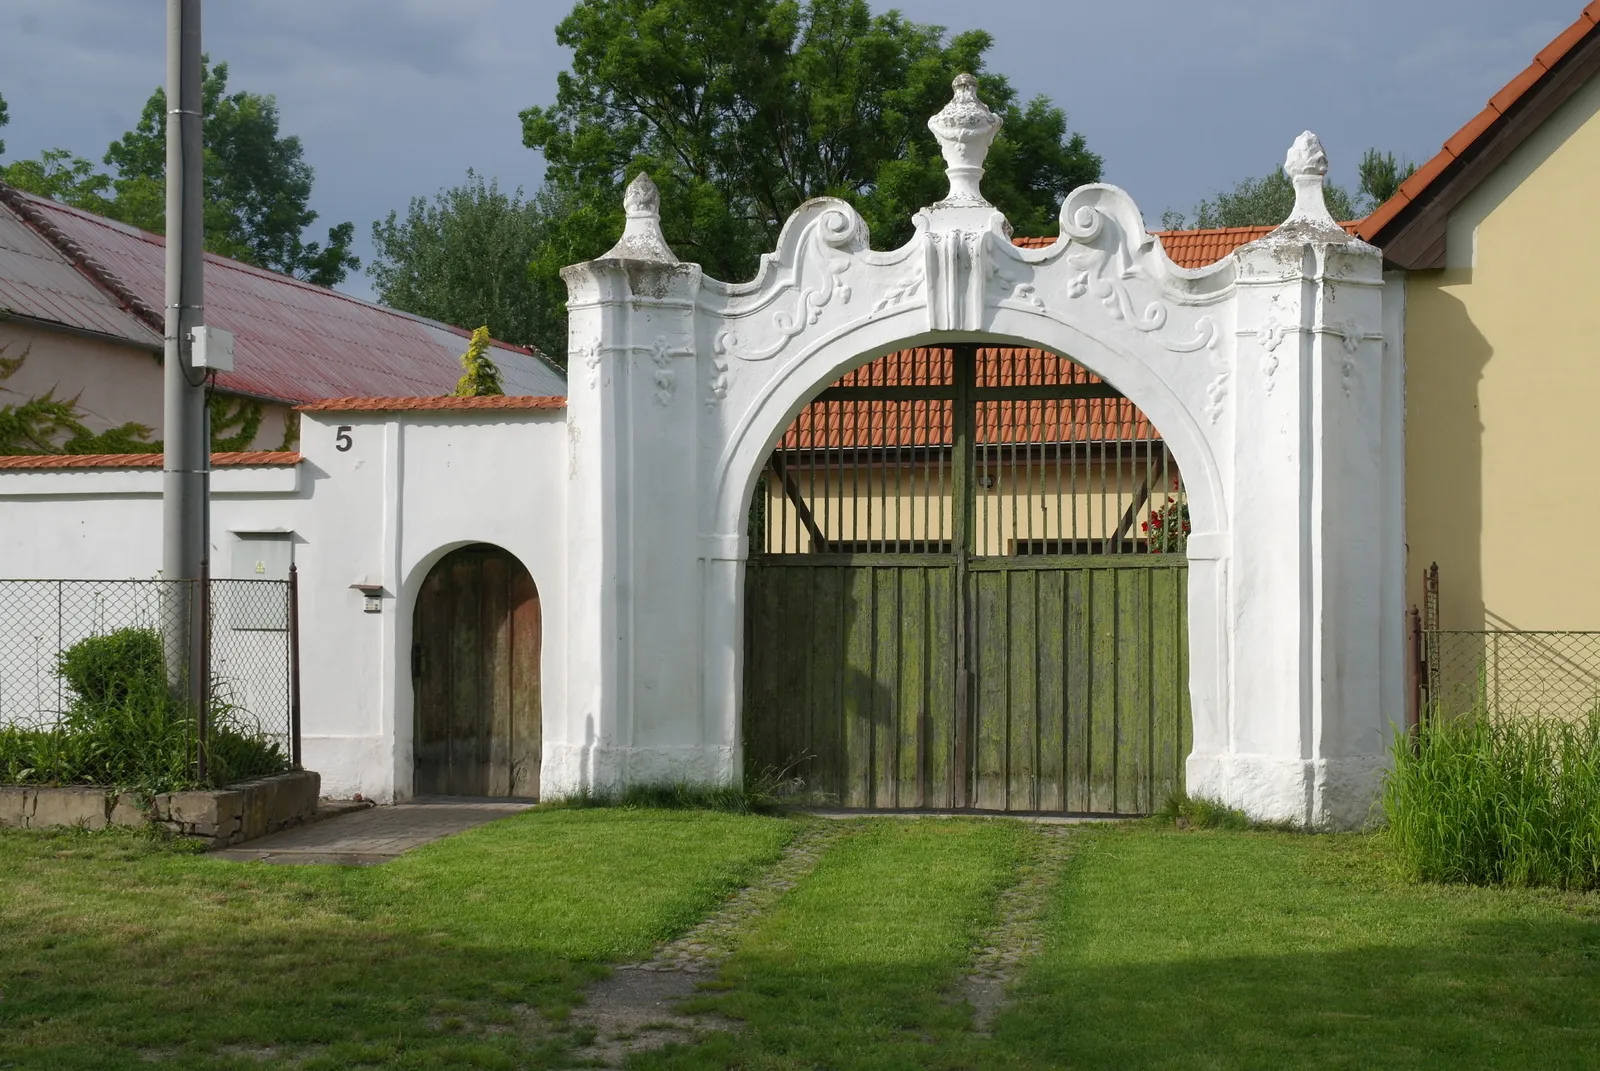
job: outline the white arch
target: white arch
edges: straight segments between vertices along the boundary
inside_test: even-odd
[[[800,206],[750,283],[721,284],[675,258],[661,234],[654,188],[642,175],[628,188],[626,234],[606,257],[568,268],[570,330],[567,726],[584,726],[583,738],[554,744],[545,791],[554,796],[582,784],[738,778],[746,508],[764,460],[803,405],[847,370],[900,348],[970,342],[1045,347],[1093,369],[1148,414],[1175,455],[1189,491],[1194,530],[1188,541],[1191,693],[1195,747],[1188,761],[1188,788],[1266,817],[1347,824],[1365,818],[1386,753],[1384,728],[1402,696],[1399,592],[1383,583],[1401,561],[1399,379],[1384,345],[1379,251],[1348,236],[1328,215],[1321,192],[1327,162],[1313,136],[1300,138],[1285,164],[1298,192],[1295,211],[1279,230],[1200,271],[1173,265],[1125,192],[1102,184],[1079,188],[1061,206],[1061,237],[1046,249],[1018,249],[1003,217],[977,192],[983,155],[998,123],[959,79],[955,102],[929,122],[945,153],[952,193],[916,216],[914,237],[897,251],[871,251],[864,222],[847,203],[823,197]]]

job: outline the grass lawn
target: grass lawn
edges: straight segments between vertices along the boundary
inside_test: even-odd
[[[1595,1068],[1600,1060],[1600,896],[1409,885],[1399,879],[1381,843],[1367,837],[1168,831],[1149,826],[1084,829],[1050,908],[1046,944],[988,1037],[975,1035],[958,993],[975,936],[993,920],[996,898],[1034,848],[1032,827],[1003,821],[885,820],[855,822],[805,879],[753,924],[719,980],[696,1003],[746,1022],[742,1032],[633,1058],[638,1069],[767,1071],[1034,1068]],[[534,812],[480,828],[371,869],[235,865],[165,850],[123,835],[0,835],[0,1068],[563,1067],[560,1040],[529,1024],[568,1008],[607,962],[643,957],[656,941],[681,931],[778,854],[796,827],[787,820],[696,812],[597,810]]]
[[[559,1052],[544,1030],[523,1028],[547,1009],[559,1015],[602,970],[601,962],[643,956],[658,941],[685,928],[776,856],[793,832],[792,822],[703,812],[567,811],[532,812],[492,823],[371,868],[296,867],[230,863],[157,847],[140,836],[98,834],[6,834],[0,846],[0,1067],[100,1070],[128,1068],[251,1068],[284,1064],[306,1068],[503,1068],[548,1066]]]

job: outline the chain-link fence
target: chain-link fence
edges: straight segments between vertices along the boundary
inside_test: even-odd
[[[129,695],[154,680],[157,690],[184,697],[191,644],[197,641],[210,672],[206,703],[185,705],[195,719],[193,756],[199,781],[207,780],[204,748],[244,745],[258,755],[280,755],[284,764],[300,765],[296,579],[286,580],[211,580],[207,582],[143,580],[0,580],[0,727],[49,730],[70,724],[74,715],[95,706],[129,702]],[[192,622],[209,621],[209,629],[195,630]]]
[[[1573,720],[1586,716],[1600,704],[1600,632],[1487,630],[1477,631],[1427,629],[1422,632],[1424,702],[1429,712],[1447,715],[1477,711],[1503,716],[1542,716]]]

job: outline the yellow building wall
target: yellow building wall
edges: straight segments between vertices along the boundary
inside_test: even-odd
[[[1405,355],[1406,360],[1408,601],[1420,604],[1422,572],[1433,561],[1441,567],[1441,625],[1453,629],[1600,630],[1600,492],[1591,476],[1600,453],[1600,96],[1597,78],[1564,105],[1450,216],[1446,270],[1410,273],[1406,280]]]

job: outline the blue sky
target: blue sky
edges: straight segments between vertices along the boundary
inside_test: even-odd
[[[1583,9],[1578,0],[1229,0],[1129,0],[1095,4],[1055,0],[905,0],[893,5],[918,22],[988,30],[996,39],[990,67],[1006,73],[1025,96],[1048,94],[1105,159],[1105,178],[1130,190],[1153,226],[1166,208],[1188,209],[1197,199],[1277,165],[1300,130],[1313,129],[1326,143],[1336,180],[1353,186],[1355,163],[1370,144],[1422,161]],[[552,31],[573,0],[211,0],[205,11],[205,47],[231,65],[231,87],[276,94],[285,131],[300,134],[317,176],[313,205],[326,223],[354,221],[364,262],[370,255],[370,223],[417,196],[457,183],[470,166],[508,186],[537,187],[543,161],[520,144],[519,109],[549,102],[567,58]],[[0,8],[0,93],[9,103],[13,122],[0,133],[10,161],[57,145],[98,160],[109,141],[132,126],[147,95],[164,77],[163,0],[6,0]],[[341,288],[370,296],[364,272]]]

